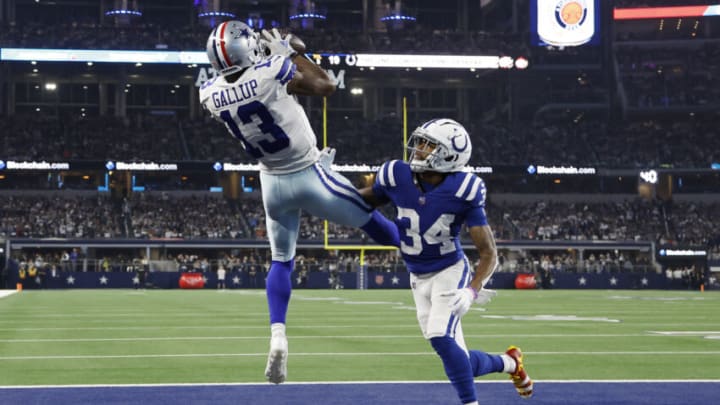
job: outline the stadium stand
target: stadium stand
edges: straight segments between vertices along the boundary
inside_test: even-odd
[[[660,269],[689,286],[699,269],[690,262],[670,265],[660,264],[656,252],[616,249],[570,252],[562,243],[647,243],[653,246],[702,247],[711,263],[720,261],[720,241],[717,194],[720,181],[712,165],[720,165],[720,140],[716,126],[720,91],[712,84],[718,72],[720,36],[715,23],[705,18],[679,23],[677,19],[617,22],[614,30],[605,30],[599,46],[560,49],[530,44],[526,8],[512,9],[509,2],[497,2],[482,11],[472,6],[464,16],[456,12],[399,26],[360,23],[356,13],[342,13],[330,6],[331,21],[311,27],[294,26],[292,31],[312,46],[312,51],[325,54],[372,53],[524,56],[530,60],[530,70],[454,70],[452,77],[427,69],[370,70],[324,63],[323,67],[345,75],[346,87],[328,100],[328,143],[339,150],[335,164],[376,164],[402,156],[403,112],[407,112],[410,132],[418,121],[446,114],[460,119],[473,135],[472,165],[493,167],[493,173],[480,173],[489,185],[488,216],[498,239],[505,243],[532,241],[547,249],[503,248],[500,272],[656,272]],[[190,170],[179,173],[133,173],[125,176],[104,167],[105,162],[253,163],[236,140],[199,110],[195,95],[204,67],[114,64],[0,62],[0,157],[3,161],[80,162],[94,168],[57,172],[0,170],[0,235],[7,240],[62,238],[69,240],[154,242],[159,239],[216,243],[215,248],[81,248],[73,245],[43,249],[24,247],[12,250],[15,262],[71,271],[69,254],[79,255],[87,271],[128,271],[150,250],[154,269],[211,271],[221,264],[232,272],[264,272],[267,259],[265,219],[253,173]],[[18,4],[14,15],[0,12],[0,48],[203,51],[208,29],[202,21],[187,22],[195,11],[189,1],[179,6],[160,0],[140,19],[128,23],[102,16],[91,1],[73,13],[46,5]],[[300,228],[304,271],[358,271],[360,256],[351,251],[326,252],[320,248],[326,235],[323,221],[303,216]],[[405,271],[396,253],[366,251],[364,258],[366,268],[389,273]],[[597,175],[579,179],[571,176],[534,176],[525,170],[538,165],[593,168]],[[367,244],[361,232],[329,224],[327,236],[334,243]],[[661,179],[649,194],[638,193],[639,170],[658,169]],[[323,106],[317,101],[302,100],[317,134],[323,134]],[[617,0],[614,7],[677,5],[677,1]],[[43,87],[50,81],[58,82],[57,94]],[[558,193],[577,194],[565,202],[553,196]],[[258,12],[249,5],[236,5],[242,13]],[[421,2],[418,17],[434,9]],[[350,89],[365,89],[361,96],[350,95]],[[228,249],[223,241],[240,246]],[[706,4],[695,0],[683,4]]]

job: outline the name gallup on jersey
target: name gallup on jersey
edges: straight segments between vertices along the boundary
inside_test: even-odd
[[[211,97],[216,108],[220,108],[226,106],[243,101],[252,97],[256,97],[257,93],[256,91],[258,84],[254,78],[246,82],[242,82],[236,86],[220,90],[211,94]]]

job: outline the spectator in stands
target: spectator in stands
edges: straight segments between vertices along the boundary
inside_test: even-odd
[[[226,273],[226,270],[223,264],[221,263],[218,268],[216,273],[217,279],[217,289],[222,289],[223,291],[226,287],[225,282]]]

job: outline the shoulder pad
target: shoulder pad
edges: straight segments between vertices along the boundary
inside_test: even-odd
[[[463,173],[462,180],[455,194],[455,197],[469,202],[475,206],[484,206],[486,195],[486,187],[484,181],[473,173]]]
[[[399,160],[391,160],[383,164],[378,171],[376,180],[381,186],[386,187],[396,187],[399,181],[397,181],[405,170],[410,167],[404,162]]]
[[[285,84],[293,78],[297,68],[290,58],[285,57],[278,55],[273,55],[254,65],[253,68],[257,73],[267,78],[271,78],[278,81],[282,84]]]

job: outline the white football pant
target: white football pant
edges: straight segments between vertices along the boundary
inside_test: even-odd
[[[301,209],[312,215],[332,222],[357,228],[369,222],[373,208],[364,202],[357,190],[348,179],[317,161],[306,169],[286,174],[276,174],[260,173],[260,178],[268,232],[272,254],[272,261],[290,261],[295,255],[299,228]]]
[[[426,274],[410,273],[410,281],[417,312],[417,318],[425,340],[435,337],[450,336],[467,352],[461,325],[461,319],[451,313],[449,305],[450,297],[442,297],[442,293],[465,287],[469,284],[472,277],[468,260],[464,258],[446,269],[437,272]]]

